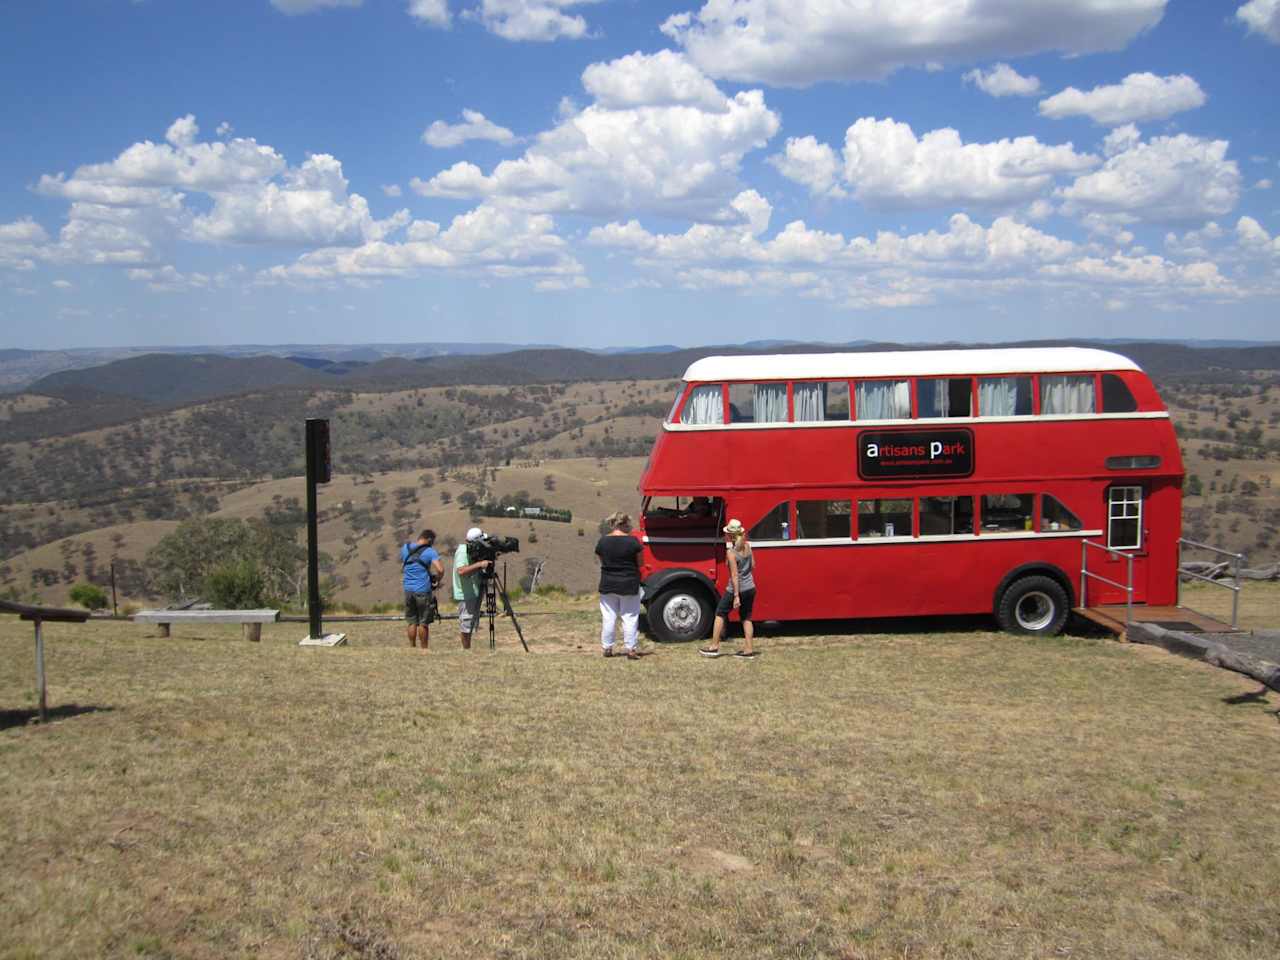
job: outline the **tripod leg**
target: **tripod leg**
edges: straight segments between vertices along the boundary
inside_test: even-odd
[[[504,612],[511,620],[522,646],[526,653],[530,651],[523,635],[522,630],[510,603],[508,594],[505,586],[506,574],[505,564],[504,566],[503,575],[503,580],[499,587],[500,594],[502,599]]]

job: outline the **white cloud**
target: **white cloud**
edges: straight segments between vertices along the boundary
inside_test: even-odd
[[[402,195],[402,188],[397,184],[388,184],[381,187],[383,194],[388,197],[397,198]]]
[[[584,276],[584,269],[569,252],[565,241],[555,234],[553,218],[484,203],[473,210],[457,216],[443,232],[437,222],[417,220],[408,225],[403,243],[375,240],[354,248],[327,248],[309,252],[290,265],[273,267],[258,275],[261,283],[354,280],[382,277],[404,277],[434,270],[474,272],[502,278],[529,278],[535,282],[560,280],[578,286],[576,278]]]
[[[1235,231],[1237,241],[1240,247],[1249,254],[1263,254],[1280,258],[1280,235],[1273,238],[1259,222],[1250,216],[1243,216],[1238,219]]]
[[[1030,200],[1051,186],[1054,175],[1081,171],[1097,164],[1093,155],[1076,153],[1071,144],[1048,146],[1029,136],[986,143],[963,143],[957,130],[942,127],[917,138],[909,125],[892,119],[861,118],[847,129],[844,150],[844,177],[857,199],[870,205],[888,207],[921,207],[960,203],[1004,205]]]
[[[841,174],[841,163],[832,147],[818,141],[812,135],[799,138],[787,138],[784,153],[772,156],[768,160],[784,177],[807,187],[812,194],[842,197],[847,195],[837,182]]]
[[[224,138],[230,135],[234,129],[231,123],[227,121],[223,121],[216,127],[216,134],[220,137]]]
[[[966,63],[1052,51],[1073,54],[1118,50],[1161,19],[1167,0],[1040,0],[1034,3],[991,0],[939,3],[886,0],[708,0],[699,11],[674,14],[662,24],[662,31],[685,49],[691,60],[712,77],[785,86],[806,86],[817,82],[880,79],[903,67]]]
[[[1267,178],[1264,178],[1257,181],[1254,185],[1254,190],[1267,190],[1271,189],[1273,185],[1273,181]]]
[[[423,23],[438,27],[449,27],[451,20],[451,16],[447,0],[410,0],[408,7],[408,12],[411,17]]]
[[[470,140],[485,140],[504,144],[513,141],[515,137],[511,130],[497,125],[488,120],[482,113],[469,109],[462,109],[463,123],[451,125],[439,120],[433,122],[422,135],[422,142],[437,148],[449,148],[458,146]]]
[[[327,154],[317,154],[308,158],[300,167],[286,171],[282,184],[268,182],[214,193],[214,207],[208,214],[195,217],[191,230],[193,239],[208,243],[280,243],[308,245],[356,244],[379,238],[409,222],[408,211],[403,211],[385,221],[373,220],[367,202],[361,195],[347,193],[348,184],[339,161]]]
[[[1237,19],[1245,24],[1250,32],[1259,33],[1274,43],[1280,44],[1280,0],[1251,0],[1238,8],[1235,15]]]
[[[481,0],[479,10],[465,12],[463,16],[479,20],[487,30],[507,40],[547,42],[562,38],[577,39],[587,35],[588,29],[585,19],[578,15],[561,12],[567,9],[593,3],[600,0]]]
[[[48,235],[44,228],[29,218],[9,223],[0,223],[0,267],[22,270],[30,270],[35,268],[35,258],[39,256],[41,249],[48,241]]]
[[[360,7],[364,0],[270,0],[273,7],[288,15],[301,15],[316,12],[324,9],[344,7]]]
[[[1081,176],[1060,193],[1068,202],[1068,213],[1083,211],[1117,215],[1150,222],[1175,222],[1201,220],[1225,214],[1236,206],[1240,189],[1240,175],[1236,162],[1226,159],[1228,143],[1181,134],[1173,137],[1156,137],[1147,142],[1139,142],[1109,157],[1101,169]]]
[[[700,102],[650,105],[635,102],[645,91],[668,100],[674,87],[648,83],[653,63],[673,65],[671,56],[633,54],[607,64],[597,64],[587,70],[592,87],[613,101],[631,104],[617,109],[598,102],[563,118],[555,127],[538,135],[521,158],[500,162],[488,175],[472,162],[460,162],[425,181],[415,177],[410,186],[421,195],[459,198],[478,197],[538,212],[571,212],[607,217],[630,213],[656,212],[693,219],[715,219],[740,188],[737,173],[744,154],[764,146],[777,130],[779,122],[759,90],[740,92],[731,98],[722,95],[712,110],[704,102],[707,90],[684,76],[674,89],[695,92]]]
[[[183,292],[209,288],[214,280],[206,274],[195,272],[183,275],[172,264],[157,268],[137,268],[128,270],[127,274],[130,279],[146,283],[149,289],[155,292]]]
[[[73,287],[72,283],[63,279],[58,279],[51,282],[52,286],[58,289],[69,289]]]
[[[1096,87],[1086,93],[1072,86],[1039,102],[1039,112],[1046,117],[1057,118],[1081,115],[1107,126],[1164,119],[1177,113],[1202,106],[1207,98],[1196,81],[1188,75],[1159,77],[1151,73],[1133,73],[1117,84]]]
[[[708,77],[679,54],[667,49],[653,54],[634,53],[608,63],[593,63],[583,71],[582,84],[601,107],[617,110],[646,106],[688,105],[715,112],[725,112],[725,96]]]
[[[979,69],[971,70],[963,75],[964,81],[975,85],[984,92],[994,97],[1017,96],[1030,96],[1040,92],[1040,80],[1033,76],[1023,76],[1007,64],[1002,62],[996,64],[988,71],[984,72]]]
[[[1204,261],[1182,264],[1173,263],[1157,255],[1128,256],[1117,253],[1107,258],[1085,257],[1063,264],[1050,264],[1040,268],[1040,273],[1047,277],[1081,281],[1088,285],[1107,284],[1144,289],[1151,295],[1184,293],[1225,297],[1237,296],[1239,291],[1219,270],[1215,263]]]

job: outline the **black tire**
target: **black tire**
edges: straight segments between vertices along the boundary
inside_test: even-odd
[[[710,635],[713,619],[713,607],[705,589],[695,583],[687,582],[674,585],[665,589],[647,605],[647,618],[650,631],[657,640],[663,642],[685,642],[699,640]]]
[[[1007,588],[1002,595],[996,612],[999,625],[1007,632],[1024,635],[1051,636],[1061,632],[1067,621],[1070,611],[1067,593],[1059,582],[1051,577],[1042,575],[1030,575],[1018,579]]]

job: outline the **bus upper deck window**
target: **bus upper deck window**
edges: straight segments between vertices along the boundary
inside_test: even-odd
[[[910,380],[868,380],[856,382],[856,419],[861,420],[888,420],[911,419],[911,411]]]
[[[1103,373],[1102,378],[1102,408],[1104,413],[1126,413],[1138,411],[1138,404],[1127,384],[1117,375],[1113,373]]]
[[[1088,375],[1048,376],[1043,374],[1040,378],[1041,404],[1040,411],[1042,415],[1094,413],[1096,408],[1095,399],[1094,376]]]
[[[971,417],[972,395],[971,382],[970,378],[944,378],[942,379],[921,379],[917,381],[918,401],[918,417],[925,418]]]
[[[979,415],[984,417],[1007,416],[1029,416],[1032,412],[1032,401],[1031,378],[1027,376],[1010,376],[1008,377],[983,377],[979,379]]]
[[[778,423],[787,421],[787,399],[785,383],[769,382],[771,383],[733,383],[729,385],[730,418],[732,423]]]
[[[682,413],[682,422],[686,424],[723,424],[724,418],[722,384],[709,384],[695,387],[692,391]]]
[[[823,382],[796,382],[793,387],[794,409],[794,420],[800,422],[849,421],[849,391],[847,381],[825,381]]]
[[[677,392],[665,421],[667,423],[675,423],[676,417],[684,391],[683,384]]]

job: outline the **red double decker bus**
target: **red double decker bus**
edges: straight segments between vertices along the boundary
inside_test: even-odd
[[[743,521],[754,549],[759,621],[992,613],[1006,630],[1040,635],[1059,632],[1077,600],[1084,539],[1107,547],[1090,560],[1089,603],[1176,603],[1183,467],[1170,417],[1148,376],[1126,357],[1093,348],[1035,348],[875,353],[710,357],[691,364],[641,478],[644,599],[651,629],[660,640],[696,639],[709,633],[715,599],[726,587],[727,571],[721,529],[730,517]]]

